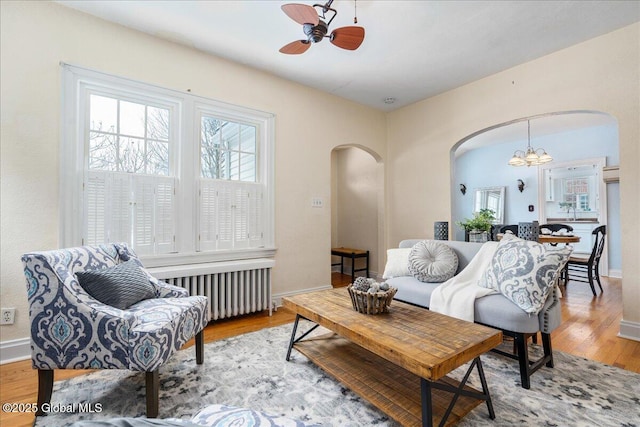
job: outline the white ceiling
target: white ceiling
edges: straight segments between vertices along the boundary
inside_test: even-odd
[[[225,58],[385,111],[396,109],[597,36],[640,21],[640,1],[407,1],[357,0],[358,24],[366,29],[365,41],[357,51],[343,50],[324,40],[301,55],[285,55],[278,52],[279,48],[292,41],[305,38],[300,25],[286,16],[279,7],[283,4],[294,2],[314,4],[304,0],[282,1],[168,1],[140,0],[136,1],[60,0],[60,4],[163,38]],[[353,25],[354,0],[336,0],[331,6],[339,12],[329,29]],[[384,104],[384,98],[396,98],[394,104]]]

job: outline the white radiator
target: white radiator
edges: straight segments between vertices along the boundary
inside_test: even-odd
[[[268,310],[272,315],[271,269],[275,262],[270,259],[253,259],[244,261],[233,261],[165,267],[148,268],[149,272],[158,279],[173,285],[181,287],[189,291],[190,295],[202,295],[208,298],[210,319],[215,320]]]

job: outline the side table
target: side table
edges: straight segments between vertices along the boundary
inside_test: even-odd
[[[339,264],[338,263],[332,264],[332,266],[339,265],[341,266],[340,274],[344,274],[344,257],[351,259],[352,275],[352,284],[355,279],[355,273],[359,271],[366,271],[366,277],[369,278],[369,251],[365,250],[349,248],[339,247],[341,248],[331,248],[331,255],[341,257],[341,260]],[[355,258],[366,258],[366,264],[365,268],[355,269]]]

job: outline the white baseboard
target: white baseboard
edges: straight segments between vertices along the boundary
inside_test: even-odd
[[[608,277],[618,278],[622,278],[622,271],[617,269],[609,269],[608,273]]]
[[[30,339],[28,338],[5,341],[0,341],[0,364],[15,362],[25,360],[31,358]]]
[[[331,284],[322,286],[289,292],[280,293],[272,295],[274,306],[276,308],[282,306],[282,298],[284,297],[296,295],[311,292],[323,290],[332,289]]]
[[[640,341],[640,323],[627,321],[623,319],[620,323],[620,331],[618,335],[619,337],[623,338],[632,339],[630,340]]]

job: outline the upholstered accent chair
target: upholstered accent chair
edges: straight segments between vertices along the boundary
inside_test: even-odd
[[[124,244],[95,245],[24,254],[22,258],[26,278],[31,328],[32,367],[39,370],[38,415],[44,415],[40,408],[51,399],[54,369],[124,369],[146,372],[146,417],[155,418],[158,414],[159,369],[174,353],[195,336],[196,364],[203,364],[203,330],[209,321],[206,297],[189,295],[186,290],[157,280],[146,271],[133,251]],[[88,278],[93,280],[93,287],[88,287]],[[136,288],[145,289],[141,294]]]

